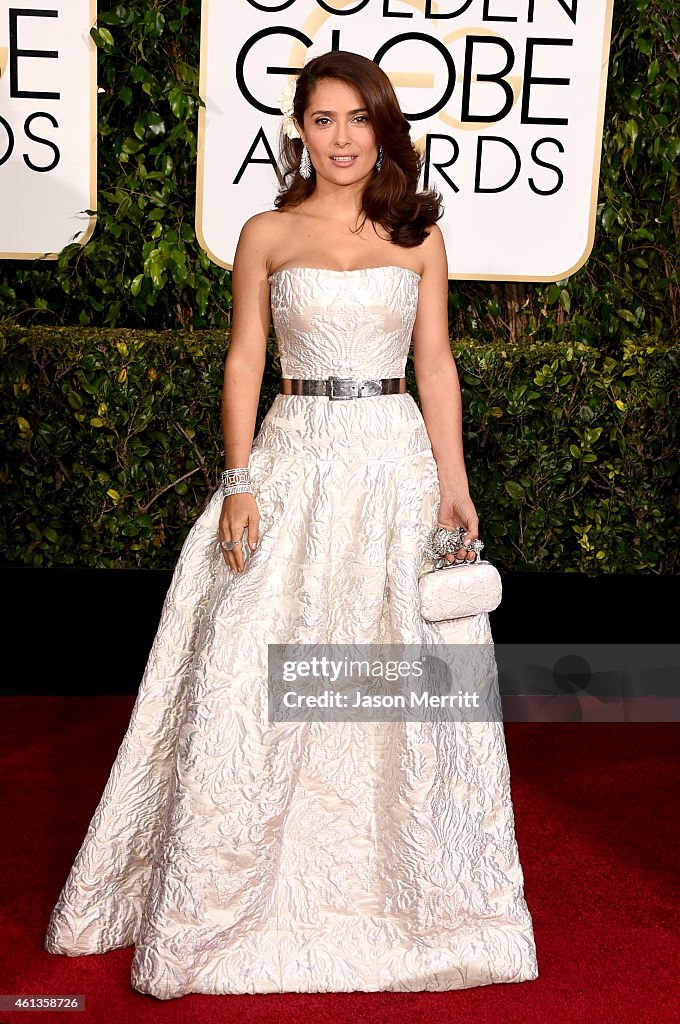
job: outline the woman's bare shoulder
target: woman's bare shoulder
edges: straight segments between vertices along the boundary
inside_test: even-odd
[[[422,244],[431,248],[438,248],[444,244],[443,232],[437,223],[433,223],[426,228],[426,238]]]
[[[271,210],[255,214],[246,220],[243,225],[240,234],[237,248],[240,253],[258,254],[262,261],[269,266],[272,256],[289,227],[288,223],[289,217],[286,211]]]
[[[426,237],[419,248],[423,258],[423,270],[433,267],[437,267],[446,261],[446,253],[444,237],[439,225],[435,223],[426,228]]]
[[[246,220],[241,228],[240,239],[250,242],[257,242],[262,238],[280,230],[282,223],[281,213],[276,210],[272,210],[255,214]]]

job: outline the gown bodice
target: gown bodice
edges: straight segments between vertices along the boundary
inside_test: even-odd
[[[343,377],[399,377],[404,375],[417,308],[420,276],[414,271],[400,266],[380,266],[358,270],[340,271],[309,267],[284,268],[270,275],[272,317],[279,346],[282,377],[320,378],[332,375]]]

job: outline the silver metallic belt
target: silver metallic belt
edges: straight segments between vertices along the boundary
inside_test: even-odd
[[[279,391],[283,392],[283,379],[290,381],[291,387],[291,394],[300,395],[316,395],[325,396],[332,400],[349,399],[385,394],[400,393],[400,383],[405,377],[399,377],[375,379],[342,378],[331,376],[326,379],[282,378]]]

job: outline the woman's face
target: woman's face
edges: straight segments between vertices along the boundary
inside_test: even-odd
[[[301,132],[317,175],[335,184],[353,184],[372,173],[377,157],[377,147],[374,134],[363,98],[356,88],[339,79],[327,79],[318,83],[311,93]]]

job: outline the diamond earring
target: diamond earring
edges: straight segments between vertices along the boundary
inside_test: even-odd
[[[382,168],[383,158],[383,149],[382,145],[379,145],[378,150],[378,154],[377,159],[375,165],[375,170],[378,174]]]
[[[299,171],[303,178],[307,179],[311,176],[312,166],[308,150],[305,144],[300,162]]]

